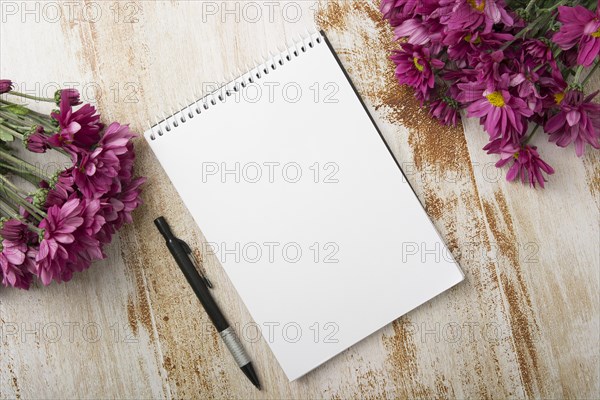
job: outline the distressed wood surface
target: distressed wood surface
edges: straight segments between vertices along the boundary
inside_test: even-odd
[[[265,389],[258,393],[242,376],[164,248],[151,220],[162,214],[196,246],[204,239],[144,141],[137,140],[137,172],[149,177],[142,206],[108,251],[109,258],[65,284],[34,287],[27,292],[0,288],[0,398],[96,398],[100,397],[171,398],[599,398],[599,256],[600,158],[597,152],[578,159],[572,149],[564,150],[548,144],[540,133],[533,141],[556,171],[544,191],[505,182],[502,173],[492,167],[496,160],[481,151],[486,137],[476,121],[469,120],[459,129],[442,128],[419,109],[409,90],[397,86],[388,54],[394,47],[391,30],[381,20],[376,3],[361,1],[329,2],[190,2],[186,1],[74,2],[16,2],[0,1],[0,77],[14,79],[21,90],[50,95],[58,85],[78,87],[86,101],[95,102],[106,119],[128,122],[140,133],[148,127],[147,122],[198,96],[205,89],[228,78],[317,25],[326,32],[428,212],[466,274],[466,281],[388,326],[297,381],[289,383],[262,338],[244,342],[257,366]],[[252,321],[215,257],[204,257],[211,278],[220,288],[213,293],[231,320],[244,327]]]

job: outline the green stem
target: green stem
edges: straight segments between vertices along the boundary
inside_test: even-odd
[[[28,131],[30,128],[20,125],[16,125],[14,122],[12,123],[5,120],[1,123],[5,125],[12,129],[20,131]]]
[[[52,120],[49,115],[38,112],[29,108],[28,107],[29,113],[48,121],[49,122],[53,121]],[[0,103],[5,104],[11,106],[19,106],[24,107],[24,105],[22,104],[12,103],[14,102],[3,99],[0,99]]]
[[[9,92],[12,96],[13,95],[33,100],[47,102],[55,103],[55,99],[53,98],[49,98],[39,97],[19,92],[15,91],[11,91]]]
[[[0,215],[9,219],[11,218],[11,214],[9,214],[0,207]],[[2,239],[1,236],[0,239]]]
[[[3,182],[0,182],[0,190],[15,202],[16,205],[24,208],[33,217],[39,221],[44,218],[45,218],[46,214],[38,209],[17,193],[7,184],[7,179],[0,179]]]
[[[0,198],[0,210],[6,215],[10,218],[21,219],[21,217],[18,213],[9,203],[5,203],[3,198]]]
[[[12,164],[23,168],[23,170],[27,171],[43,180],[48,181],[51,179],[47,176],[41,171],[33,165],[0,149],[0,158]]]
[[[49,114],[44,114],[31,109],[30,110],[30,114],[34,115],[47,121],[50,123],[52,122],[52,119]]]
[[[24,122],[25,122],[24,118],[22,116],[18,116],[10,112],[4,111],[5,110],[0,110],[0,116],[4,119],[9,120],[16,124],[24,126]]]
[[[553,50],[553,55],[554,59],[556,59],[557,60],[559,55],[563,52],[563,50],[557,47],[556,47],[554,51]]]
[[[536,126],[528,136],[522,143],[522,147],[523,146],[527,145],[537,131],[540,126],[541,125],[536,125]]]
[[[534,31],[534,27],[536,30],[539,26],[543,27],[547,25],[555,16],[552,12],[552,11],[555,7],[553,7],[545,10],[541,10],[541,15],[545,17],[543,18],[540,17],[530,31]],[[564,2],[560,2],[556,4],[556,7],[560,6],[560,5],[564,4]],[[545,16],[543,15],[546,14]],[[548,29],[544,30],[545,31]]]
[[[580,76],[584,68],[581,64],[580,66],[577,67],[574,79],[573,80],[574,83],[579,83]]]
[[[27,192],[13,184],[5,175],[1,174],[0,175],[0,181],[1,181],[8,186],[18,194],[27,195]]]
[[[30,115],[30,119],[33,123],[37,125],[41,125],[47,133],[54,133],[59,131],[58,127],[54,125],[47,119],[41,118],[35,115]]]
[[[545,19],[549,19],[548,16],[541,14],[543,15],[540,15],[533,21],[517,33],[512,40],[506,43],[500,49],[502,52],[506,49],[511,45],[518,39],[523,37],[528,33],[534,30],[540,21],[544,21],[544,23],[546,23]]]
[[[0,162],[0,168],[4,168],[8,170],[12,171],[12,173],[17,175],[33,184],[34,186],[38,186],[40,182],[39,178],[34,175],[22,170],[22,169],[16,167],[12,165]]]
[[[536,72],[542,68],[543,68],[547,66],[547,63],[544,62],[533,69],[533,72]]]
[[[0,210],[6,215],[11,218],[16,219],[26,224],[30,230],[34,232],[39,235],[44,231],[32,224],[21,216],[10,204],[5,202],[4,199],[0,199]]]
[[[19,116],[15,115],[9,111],[4,110],[0,109],[0,117],[10,120],[17,124],[22,125],[27,127],[27,130],[30,130],[32,126],[37,125],[42,125],[45,130],[49,130],[50,132],[54,131],[58,128],[52,125],[49,119],[44,119],[32,114],[31,109],[27,115]]]
[[[3,121],[2,124],[7,127],[16,131],[19,133],[23,133],[27,132],[32,128],[30,128],[23,126],[16,125],[7,121]]]
[[[532,10],[531,9],[536,2],[536,0],[530,0],[525,9],[525,12],[528,13]]]
[[[582,86],[585,85],[590,78],[596,71],[599,67],[600,65],[600,61],[597,61],[593,68],[591,70],[586,77],[582,82]]]
[[[44,129],[45,131],[50,130],[56,130],[57,127],[52,125],[52,123],[45,119],[39,117],[35,115],[29,115],[29,114],[23,117],[32,125],[36,125],[34,126],[41,125]]]
[[[550,12],[555,10],[559,7],[565,4],[567,2],[563,1],[559,1],[559,2],[552,6],[553,7],[547,8],[543,8],[539,11],[546,12]]]
[[[18,139],[23,140],[24,136],[20,133],[12,129],[8,126],[1,124],[0,125],[0,131],[7,133]]]

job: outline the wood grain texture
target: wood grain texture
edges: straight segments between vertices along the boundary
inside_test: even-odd
[[[437,228],[467,275],[466,281],[388,326],[297,381],[289,383],[262,339],[244,342],[257,366],[265,390],[258,392],[243,378],[162,244],[151,220],[164,214],[184,237],[199,247],[203,237],[146,144],[141,139],[136,143],[138,172],[149,177],[143,205],[109,250],[109,258],[67,284],[33,288],[27,292],[0,288],[0,398],[95,398],[99,397],[174,398],[600,398],[599,328],[600,158],[596,151],[578,160],[573,151],[550,146],[540,134],[534,140],[547,160],[557,171],[544,191],[507,183],[493,166],[496,160],[481,151],[487,137],[475,120],[465,121],[464,128],[445,128],[433,121],[418,106],[409,90],[397,86],[388,54],[394,47],[391,30],[381,20],[376,3],[364,1],[228,2],[152,1],[50,3],[1,1],[0,76],[14,79],[22,89],[43,93],[49,82],[79,87],[86,101],[94,101],[106,118],[127,122],[140,133],[155,116],[167,114],[214,84],[227,80],[274,49],[288,43],[316,24],[324,29]],[[220,288],[213,293],[226,314],[243,329],[252,321],[215,256],[204,258],[211,279]]]

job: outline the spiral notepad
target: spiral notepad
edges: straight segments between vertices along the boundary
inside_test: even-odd
[[[310,35],[234,80],[154,125],[144,135],[208,242],[203,251],[213,253],[220,261],[254,320],[253,324],[236,327],[242,341],[257,341],[259,331],[290,380],[296,379],[416,307],[462,280],[463,276],[412,190],[322,31]]]

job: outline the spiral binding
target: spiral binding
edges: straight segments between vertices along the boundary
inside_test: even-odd
[[[309,49],[323,42],[323,35],[319,32],[311,33],[307,31],[306,36],[302,36],[289,47],[287,49],[269,57],[235,79],[226,83],[214,91],[178,110],[168,116],[164,116],[162,120],[157,119],[154,125],[150,124],[150,139],[154,140],[179,127],[180,124],[185,124],[189,119],[193,119],[197,115],[201,115],[220,103],[226,102],[227,98],[237,92],[242,90],[249,84],[255,83],[259,79],[296,58]]]

